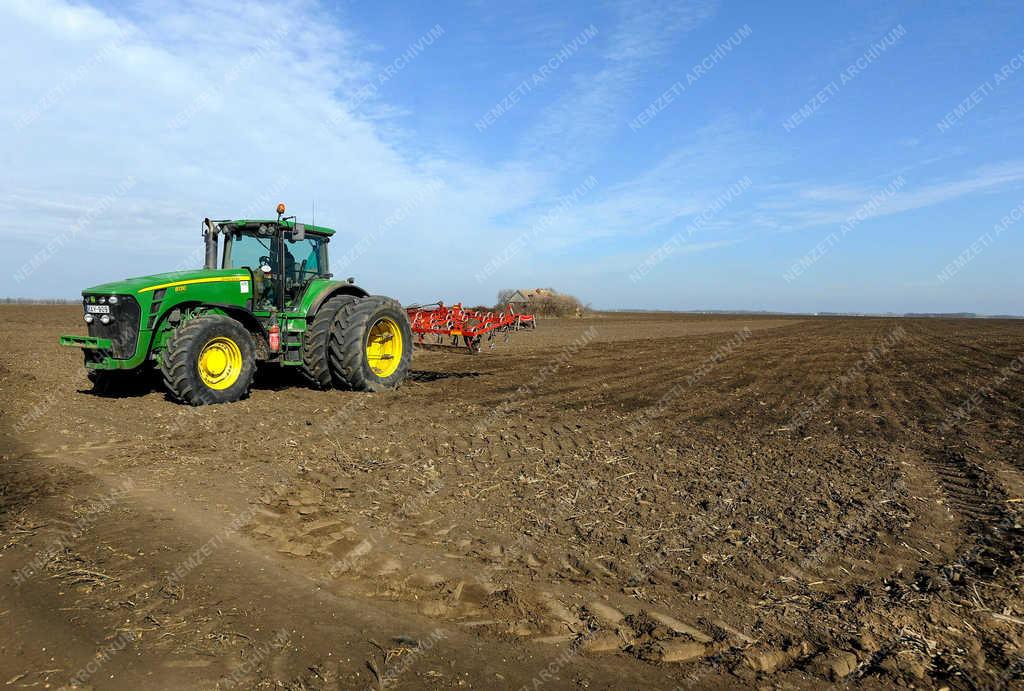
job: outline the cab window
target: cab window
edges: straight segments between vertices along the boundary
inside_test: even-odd
[[[286,304],[293,304],[300,299],[308,282],[320,275],[320,250],[322,242],[322,238],[306,236],[303,240],[294,241],[289,238],[285,245],[285,284]]]
[[[304,283],[320,274],[320,254],[321,238],[308,237],[298,242],[289,240],[286,246],[287,250],[290,255],[289,261],[294,263],[291,269],[295,280],[299,283]]]

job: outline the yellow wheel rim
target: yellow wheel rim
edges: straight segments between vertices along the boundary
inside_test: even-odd
[[[198,358],[198,372],[203,383],[211,389],[222,390],[229,388],[237,381],[241,373],[243,365],[242,355],[239,347],[232,339],[225,337],[215,337],[205,344]]]
[[[394,374],[400,365],[403,353],[403,345],[402,334],[398,324],[390,318],[380,318],[372,325],[367,336],[365,349],[367,361],[372,371],[380,378],[387,378]]]

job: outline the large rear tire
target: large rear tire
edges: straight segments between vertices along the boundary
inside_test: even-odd
[[[341,307],[332,324],[329,341],[329,364],[334,383],[340,388],[374,392],[397,388],[408,377],[413,346],[411,326],[406,312],[397,301],[383,296],[370,296]]]
[[[192,405],[201,405],[234,402],[247,396],[255,373],[256,363],[254,342],[251,335],[238,321],[222,315],[203,315],[192,319],[178,327],[168,340],[166,349],[161,353],[161,370],[165,385],[172,396],[182,402]]]
[[[305,333],[303,341],[303,359],[302,372],[317,388],[324,389],[330,388],[333,384],[329,363],[329,342],[330,332],[336,315],[341,308],[357,300],[355,295],[340,295],[331,298],[324,302],[314,316]]]

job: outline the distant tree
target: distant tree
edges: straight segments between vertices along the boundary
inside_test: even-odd
[[[37,298],[15,297],[4,297],[0,299],[0,303],[5,304],[26,304],[49,305],[54,305],[77,304],[81,302],[80,298],[75,299],[71,298]]]
[[[552,293],[532,298],[528,306],[529,311],[539,315],[557,317],[580,316],[584,313],[584,306],[576,297],[549,289]]]
[[[547,288],[545,293],[528,293],[530,299],[524,306],[518,306],[525,312],[531,312],[539,315],[556,317],[581,316],[589,310],[589,306],[585,306],[574,296],[560,293],[553,288]],[[504,309],[512,295],[518,291],[512,289],[501,289],[497,295],[499,309]]]

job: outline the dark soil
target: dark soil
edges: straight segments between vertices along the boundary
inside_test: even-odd
[[[57,334],[82,332],[78,307],[4,307],[0,369],[0,680],[12,686],[123,688],[536,688],[819,687],[824,684],[948,688],[1012,688],[1024,679],[1024,530],[1024,322],[629,315],[551,321],[477,356],[417,352],[411,379],[398,391],[380,394],[312,390],[297,372],[261,371],[249,400],[194,409],[170,402],[154,377],[121,396],[93,395],[76,351],[57,346]]]

